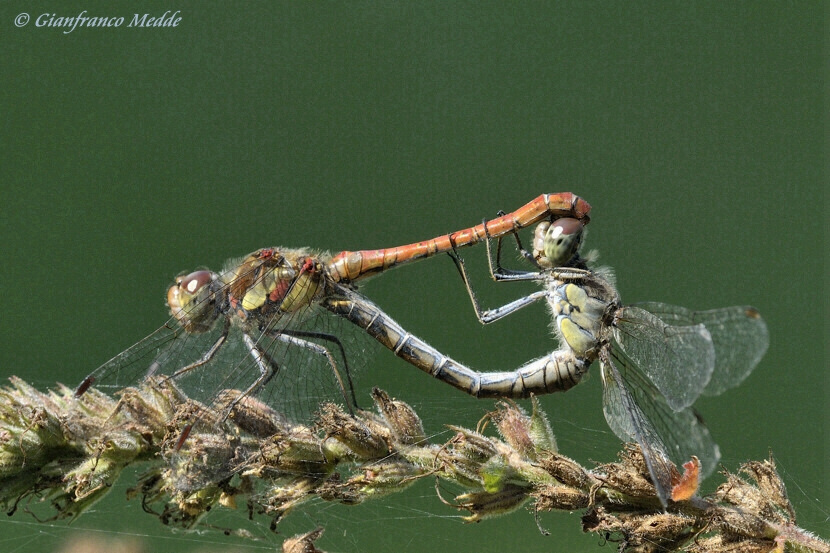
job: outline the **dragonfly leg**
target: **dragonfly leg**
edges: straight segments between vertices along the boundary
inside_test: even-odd
[[[334,344],[339,350],[343,361],[346,380],[351,398],[351,402],[346,401],[346,406],[353,405],[355,409],[359,409],[354,388],[351,374],[345,349],[340,339],[334,335],[320,332],[296,330],[285,329],[281,331],[282,334],[297,337],[312,338],[326,341]],[[330,361],[330,365],[342,389],[343,384],[336,366],[325,348],[320,347],[327,352],[324,354]]]
[[[279,365],[268,354],[261,350],[247,332],[243,332],[243,341],[251,356],[255,361],[260,372],[260,375],[255,382],[242,392],[226,406],[222,421],[226,420],[241,401],[256,391],[267,383],[279,370]],[[191,429],[193,425],[188,425],[183,436],[179,440],[176,449],[180,449]]]
[[[260,377],[242,393],[233,405],[234,407],[238,400],[256,391],[261,387],[268,383],[279,370],[279,365],[273,358],[261,349],[258,346],[248,333],[243,333],[243,339],[245,344],[256,363],[260,371]]]
[[[589,270],[572,267],[558,267],[550,270],[550,274],[555,280],[564,281],[577,281],[592,277],[594,274]]]
[[[486,324],[496,321],[511,313],[547,296],[547,292],[542,290],[495,309],[482,310],[472,286],[466,268],[464,260],[455,252],[448,252],[454,262],[465,286],[479,322]],[[541,272],[519,272],[497,275],[490,264],[491,275],[498,281],[525,281],[529,280],[536,281],[545,279]],[[488,241],[488,260],[493,261],[489,251],[489,239]]]
[[[524,273],[524,271],[517,271],[503,268],[501,265],[501,253],[503,236],[499,236],[497,239],[496,270],[494,271],[491,263],[489,268],[494,280],[498,280],[497,275]],[[515,239],[518,252],[529,262],[538,269],[542,269],[541,268],[531,252],[527,251],[523,246],[517,228],[513,228],[510,233]],[[488,250],[488,260],[491,259],[489,251],[490,246],[489,242],[491,238],[485,226],[485,231],[487,234],[487,242],[485,245]],[[502,218],[505,214],[505,211],[499,211],[497,215]]]
[[[479,321],[483,324],[486,324],[482,316],[482,311],[479,302],[471,285],[469,279],[466,269],[464,260],[454,251],[448,254],[453,261],[461,277],[473,306],[474,311]]]
[[[514,280],[515,275],[525,275],[528,271],[520,271],[504,268],[501,263],[502,242],[503,236],[496,237],[497,242],[495,264],[493,262],[493,257],[491,247],[491,241],[493,238],[488,232],[485,218],[482,225],[485,229],[485,246],[487,253],[488,267],[491,278],[496,281],[509,280]],[[516,240],[518,251],[536,267],[541,269],[531,253],[527,252],[522,246],[520,237],[518,233],[518,228],[514,228],[509,232]],[[458,259],[461,259],[457,252],[456,248],[453,248],[453,252]],[[500,211],[498,216],[504,216],[504,212]]]
[[[210,362],[226,341],[230,328],[230,319],[226,319],[222,332],[212,346],[198,360],[176,371],[167,378],[174,379],[192,370],[202,366]],[[158,368],[158,364],[154,363],[151,367],[146,376],[152,376]]]
[[[352,414],[354,413],[352,405],[356,406],[356,400],[353,404],[350,400],[346,391],[346,387],[335,360],[330,351],[326,347],[299,336],[311,337],[335,342],[339,346],[345,362],[345,351],[342,345],[336,337],[321,333],[283,330],[279,332],[268,333],[270,336],[287,344],[293,345],[304,348],[321,355],[325,357],[336,379],[343,399],[348,411]],[[349,374],[348,383],[354,400],[354,391],[352,385],[351,379]],[[264,385],[268,379],[261,383]],[[256,383],[253,385],[257,386],[260,384]]]

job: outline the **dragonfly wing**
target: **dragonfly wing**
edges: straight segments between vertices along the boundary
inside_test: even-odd
[[[622,440],[626,442],[633,440],[639,445],[661,503],[666,506],[671,487],[672,464],[665,447],[656,431],[642,412],[634,398],[622,382],[621,376],[613,363],[602,361],[601,366],[601,375],[603,382],[603,411],[607,422],[614,433]]]
[[[728,389],[739,385],[754,369],[768,349],[769,337],[767,327],[758,310],[750,306],[736,306],[704,311],[694,311],[683,307],[654,302],[648,302],[637,305],[655,315],[668,324],[678,326],[704,324],[711,335],[715,351],[715,368],[709,383],[703,391],[704,395],[717,395]]]
[[[603,409],[608,424],[621,440],[635,440],[640,446],[659,496],[664,505],[671,492],[671,477],[673,465],[688,461],[693,454],[701,460],[701,477],[705,477],[713,471],[720,457],[720,452],[703,423],[693,410],[689,408],[677,411],[670,407],[657,389],[637,371],[631,360],[618,350],[601,357],[601,367],[604,386],[603,397]]]
[[[156,372],[158,365],[155,361],[162,354],[172,355],[183,346],[184,338],[184,330],[172,319],[167,323],[146,337],[100,366],[87,376],[76,391],[77,396],[81,394],[91,385],[105,391],[113,392],[128,386],[136,385],[145,377]]]
[[[679,411],[692,405],[706,387],[713,373],[715,362],[715,351],[711,337],[706,327],[702,324],[676,326],[667,324],[658,317],[638,307],[627,306],[620,309],[613,330],[613,336],[616,342],[615,347],[622,350],[663,395],[673,410]]]

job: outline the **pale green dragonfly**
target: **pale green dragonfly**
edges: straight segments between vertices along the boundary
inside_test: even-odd
[[[599,360],[604,391],[603,408],[607,422],[619,439],[638,442],[662,504],[669,500],[675,464],[699,457],[703,477],[713,471],[721,452],[692,406],[700,395],[716,395],[741,383],[757,365],[768,347],[768,331],[757,309],[744,305],[700,312],[655,302],[624,306],[615,287],[613,273],[608,269],[592,270],[579,252],[585,225],[577,219],[563,218],[537,225],[533,253],[526,255],[537,265],[538,271],[507,271],[491,264],[491,273],[497,281],[537,281],[544,288],[499,308],[481,311],[469,284],[462,259],[455,257],[481,323],[491,323],[541,299],[548,300],[561,348],[509,372],[478,372],[451,359],[410,334],[372,303],[333,302],[327,307],[353,321],[402,358],[425,371],[476,397],[521,397],[567,390],[578,383],[594,361]]]

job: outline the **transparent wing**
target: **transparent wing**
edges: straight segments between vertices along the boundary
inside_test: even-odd
[[[665,505],[671,492],[672,466],[688,461],[694,454],[701,460],[701,479],[713,471],[720,457],[719,449],[712,439],[706,427],[693,410],[689,408],[677,411],[670,407],[660,393],[637,369],[630,358],[617,348],[607,348],[600,357],[603,383],[603,411],[609,426],[619,438],[625,441],[634,440],[640,445],[661,502]]]
[[[713,373],[715,362],[715,351],[709,332],[703,324],[676,326],[669,325],[656,316],[638,307],[626,306],[618,310],[617,319],[612,329],[613,337],[619,347],[663,395],[671,408],[678,412],[692,405],[706,387]]]
[[[717,395],[730,388],[737,386],[752,372],[768,349],[769,337],[766,325],[758,310],[750,306],[736,306],[704,311],[694,311],[683,307],[654,302],[637,303],[641,308],[654,314],[667,324],[681,326],[705,325],[712,338],[715,352],[715,367],[711,379],[703,391],[704,395]]]
[[[172,317],[167,323],[146,337],[117,355],[97,368],[86,377],[76,389],[76,395],[82,394],[89,386],[93,385],[105,392],[111,393],[125,387],[137,384],[146,376],[153,371],[153,361],[164,351],[180,349],[185,341],[181,339],[184,331]]]

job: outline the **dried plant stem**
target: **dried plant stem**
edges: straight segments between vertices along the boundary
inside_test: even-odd
[[[92,389],[78,400],[65,386],[46,394],[13,377],[11,386],[0,391],[0,498],[11,512],[31,498],[49,498],[56,518],[76,518],[106,493],[125,467],[142,462],[148,469],[129,492],[165,523],[191,529],[216,505],[231,508],[244,501],[251,514],[270,517],[273,527],[294,507],[313,498],[352,504],[400,491],[422,477],[452,481],[468,490],[447,503],[470,514],[464,520],[475,521],[515,510],[533,498],[535,511],[583,510],[582,529],[618,540],[620,552],[687,551],[691,553],[762,552],[830,552],[829,543],[797,527],[795,515],[772,459],[743,465],[738,474],[724,473],[725,481],[711,497],[693,496],[662,508],[638,448],[628,446],[616,462],[587,469],[559,453],[548,421],[536,406],[529,416],[512,404],[502,404],[488,417],[500,437],[453,426],[454,437],[443,444],[430,443],[414,410],[377,389],[373,394],[378,413],[349,414],[333,404],[322,405],[314,428],[293,424],[269,407],[229,389],[223,397],[226,406],[234,406],[227,421],[205,418],[205,408],[190,400],[169,381],[156,380],[121,392],[118,401]],[[286,551],[317,551],[313,544],[321,530],[285,542]],[[203,414],[183,444],[178,444],[182,430],[196,412]]]

